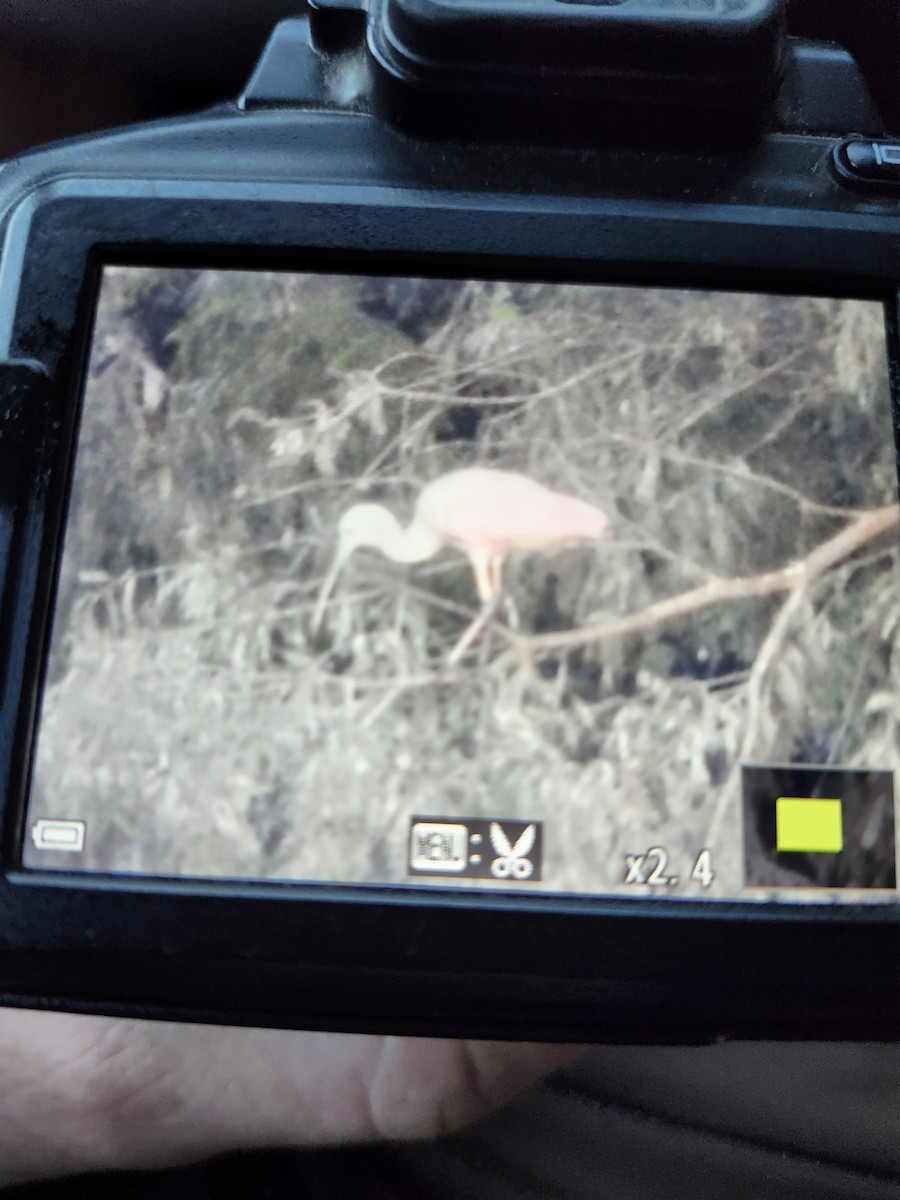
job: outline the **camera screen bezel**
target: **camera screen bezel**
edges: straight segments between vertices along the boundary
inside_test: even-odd
[[[886,305],[895,412],[900,355],[895,285],[900,273],[896,218],[863,222],[849,213],[788,215],[734,208],[495,196],[399,195],[378,187],[68,179],[35,191],[11,214],[0,273],[0,345],[5,331],[9,359],[37,361],[50,373],[28,406],[33,429],[4,604],[14,628],[28,633],[21,670],[9,669],[0,738],[5,795],[0,886],[0,992],[9,1002],[242,1023],[449,1035],[683,1041],[722,1036],[900,1037],[900,903],[833,907],[484,893],[365,886],[106,876],[22,870],[19,862],[34,722],[47,646],[79,402],[101,267],[106,264],[243,268],[646,284],[877,299]],[[866,966],[861,975],[834,969],[846,961]]]

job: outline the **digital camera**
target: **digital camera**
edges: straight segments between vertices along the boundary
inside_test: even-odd
[[[309,14],[278,25],[241,99],[192,116],[101,134],[26,154],[0,171],[0,797],[0,994],[5,1004],[240,1024],[471,1037],[690,1042],[724,1037],[893,1039],[900,1036],[900,914],[897,773],[900,768],[900,612],[896,419],[900,388],[900,124],[869,69],[836,44],[795,38],[777,0],[313,0]]]

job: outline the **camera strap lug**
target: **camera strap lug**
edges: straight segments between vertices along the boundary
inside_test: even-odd
[[[298,107],[364,111],[367,79],[364,45],[360,32],[364,28],[365,11],[331,9],[321,4],[322,11],[316,13],[314,26],[310,18],[288,18],[277,25],[238,104],[242,110]],[[362,24],[351,21],[346,25],[336,18],[361,16]],[[351,41],[348,30],[354,35]]]

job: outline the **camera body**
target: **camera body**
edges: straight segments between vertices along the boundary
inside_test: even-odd
[[[894,463],[900,266],[900,152],[849,53],[785,37],[783,6],[771,0],[711,3],[412,0],[314,0],[309,17],[280,24],[238,104],[34,151],[0,171],[0,776],[3,794],[0,893],[0,990],[4,1003],[212,1022],[448,1036],[686,1042],[725,1037],[895,1039],[900,1033],[900,924],[894,794],[889,721],[896,482],[878,473]],[[229,757],[235,730],[222,722],[237,640],[178,686],[174,629],[206,647],[255,586],[237,553],[215,553],[213,512],[242,504],[270,529],[266,604],[292,604],[289,579],[317,582],[337,537],[338,495],[392,505],[396,478],[421,486],[449,465],[521,478],[533,460],[545,482],[603,510],[619,555],[635,549],[615,593],[576,563],[600,600],[566,621],[540,617],[565,606],[564,559],[542,581],[515,574],[535,604],[501,623],[496,594],[467,646],[441,658],[432,621],[402,670],[386,667],[382,625],[412,644],[413,618],[369,609],[354,617],[324,595],[320,629],[302,587],[296,623],[264,626],[269,654],[257,677],[292,715],[303,680],[327,680],[303,700],[308,729],[246,700],[247,745],[264,744],[247,713],[264,710],[266,767]],[[558,414],[560,456],[573,464],[596,431],[592,397],[567,397],[580,371],[612,381],[638,342],[695,310],[710,339],[692,338],[693,384],[670,368],[691,404],[651,465],[651,434],[611,423],[627,403],[597,383],[611,438],[624,447],[620,483],[559,487],[543,400]],[[681,514],[673,525],[652,524],[691,472],[718,471],[705,500],[711,530],[748,504],[727,482],[761,471],[759,451],[742,450],[748,412],[765,414],[759,445],[780,447],[766,489],[799,504],[805,542],[779,542],[770,559],[722,555],[691,576]],[[148,517],[121,536],[132,547],[171,520],[163,429],[197,422],[200,409],[215,416],[184,452],[184,473],[209,481],[226,458],[233,472],[215,493],[188,490],[178,558],[104,556],[74,533],[92,495],[125,515],[138,494]],[[296,376],[324,362],[305,398],[243,405],[222,398],[249,345],[229,293],[264,275],[273,328],[306,329]],[[770,759],[751,738],[788,707],[792,616],[809,603],[808,628],[829,621],[828,662],[856,663],[860,674],[825,681],[839,692],[824,751],[799,734]],[[658,713],[674,764],[699,685],[739,732],[686,750],[687,772],[706,771],[683,809],[684,845],[663,842],[667,804],[642,777],[634,703]],[[172,873],[164,865],[194,839],[222,840],[235,813],[312,867],[204,867],[186,851]],[[297,459],[302,496],[289,519],[274,507],[282,475],[253,507],[255,429],[273,461],[339,423],[354,430],[334,468],[325,449]],[[733,626],[744,648],[701,671],[694,634],[666,624],[720,601],[752,602],[778,605]],[[611,797],[592,781],[587,811],[600,830],[646,793],[654,823],[618,827],[607,845],[580,809],[562,853],[551,826],[589,770],[615,781]],[[157,856],[134,857],[115,818],[85,817],[75,797],[109,788],[131,794],[130,828]],[[316,850],[283,814],[313,796],[320,847],[336,827],[337,865],[316,874]],[[456,722],[463,688],[488,697],[483,718],[424,745],[419,725],[435,693],[434,729]],[[122,390],[100,424],[89,424],[110,370],[131,387],[138,311],[144,338],[140,398]],[[737,349],[750,326],[778,332],[777,315],[803,326],[778,360]],[[493,745],[499,760],[471,808],[450,779]],[[524,763],[536,797],[546,770],[550,793],[493,811],[490,798]],[[386,862],[400,845],[407,878],[388,867],[343,868],[376,825]],[[859,438],[834,494],[821,489],[817,463]],[[201,559],[218,599],[197,618],[186,579]],[[379,774],[362,801],[340,770],[356,753]],[[212,727],[220,740],[179,792],[179,755],[192,756]],[[877,627],[871,643],[839,605],[853,591]],[[703,424],[733,374],[725,433]],[[884,310],[883,355],[853,355]],[[328,331],[356,329],[360,311],[368,320],[346,361]],[[476,611],[468,593],[444,592],[448,621]],[[331,713],[343,722],[337,747],[315,776]],[[658,587],[668,537],[686,574]],[[426,436],[400,405],[440,404]],[[152,592],[154,615],[116,624],[124,587],[132,615]],[[554,730],[584,725],[584,737],[540,742],[553,703]],[[170,808],[199,811],[207,825],[165,823]],[[284,801],[292,728],[304,745]],[[119,478],[136,442],[135,403],[147,453]],[[383,810],[409,770],[407,796],[381,828]],[[610,858],[594,884],[570,863]],[[737,883],[707,897],[719,860]],[[434,757],[433,803],[415,794]],[[842,414],[825,442],[820,403]],[[617,471],[600,439],[597,480]],[[648,398],[658,386],[646,354],[639,364]],[[617,332],[596,362],[591,348],[604,328]],[[727,367],[708,379],[697,364],[712,357]],[[259,771],[231,805],[230,783]],[[115,681],[104,719],[91,705]],[[134,652],[152,686],[127,673]],[[240,552],[262,553],[257,526]],[[198,714],[180,726],[177,696]],[[648,642],[662,627],[665,663]],[[213,361],[189,375],[212,342]],[[242,698],[257,686],[234,674]]]

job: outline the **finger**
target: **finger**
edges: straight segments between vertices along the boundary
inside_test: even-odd
[[[578,1045],[396,1038],[386,1038],[371,1085],[369,1100],[373,1128],[379,1137],[404,1140],[440,1136],[453,1131],[491,1111],[540,1078],[573,1062],[586,1049]]]

